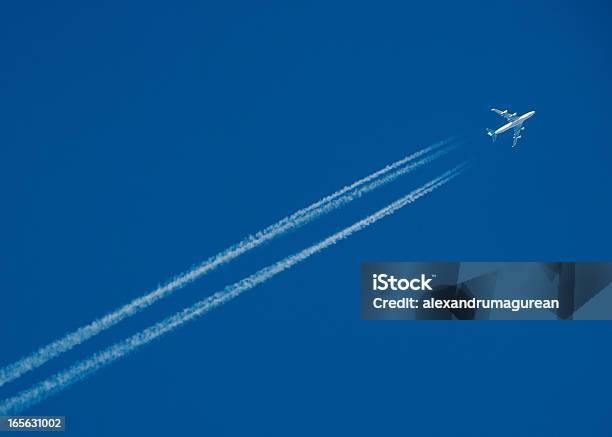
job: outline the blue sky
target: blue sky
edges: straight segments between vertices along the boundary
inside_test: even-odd
[[[232,263],[168,300],[0,391],[0,399],[204,296],[363,217],[467,156],[474,159],[473,169],[453,183],[200,320],[30,410],[31,414],[63,414],[73,435],[208,433],[213,435],[392,432],[440,435],[466,430],[472,435],[609,434],[610,353],[606,349],[610,329],[607,323],[383,323],[359,321],[359,263],[368,260],[609,260],[611,243],[609,109],[611,97],[610,5],[603,2],[478,2],[410,4],[403,2],[322,2],[206,3],[118,2],[4,5],[0,18],[0,118],[0,174],[4,211],[0,219],[0,290],[2,301],[0,364],[4,364],[114,308],[277,219],[425,145],[455,134],[468,140],[458,155],[392,184],[389,188]],[[483,130],[502,124],[488,109],[492,106],[523,112],[537,110],[515,151],[508,133],[492,145]]]

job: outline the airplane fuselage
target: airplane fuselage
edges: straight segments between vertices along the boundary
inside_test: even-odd
[[[516,126],[521,124],[535,114],[535,111],[531,111],[529,112],[524,114],[519,117],[515,120],[504,125],[499,128],[494,132],[496,136],[497,135],[500,134]]]

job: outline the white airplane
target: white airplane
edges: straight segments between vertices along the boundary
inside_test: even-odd
[[[495,142],[497,135],[498,135],[514,127],[513,140],[513,147],[515,147],[518,141],[521,137],[521,133],[525,128],[522,126],[524,122],[535,114],[535,111],[531,111],[524,114],[517,118],[517,113],[508,114],[508,110],[501,111],[492,107],[491,111],[495,112],[506,119],[509,122],[504,125],[496,130],[491,129],[487,129],[487,134],[492,137],[493,142]]]

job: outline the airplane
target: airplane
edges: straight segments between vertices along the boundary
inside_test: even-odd
[[[520,133],[525,129],[522,125],[528,119],[534,115],[536,111],[531,111],[524,114],[517,118],[517,113],[508,114],[508,110],[501,111],[497,109],[493,108],[490,110],[505,118],[509,122],[496,130],[490,129],[486,129],[487,133],[492,139],[494,143],[498,135],[514,127],[513,138],[513,148],[515,147],[519,139],[522,137]]]

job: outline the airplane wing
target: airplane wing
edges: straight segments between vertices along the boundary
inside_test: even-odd
[[[516,113],[508,113],[508,110],[505,110],[501,111],[497,109],[493,108],[490,110],[498,114],[504,118],[508,121],[511,122],[517,119],[518,118]]]
[[[522,137],[521,132],[522,130],[523,132],[524,128],[522,125],[523,123],[520,124],[514,127],[513,136],[513,146],[511,147],[515,147],[519,139]]]

